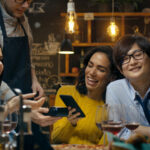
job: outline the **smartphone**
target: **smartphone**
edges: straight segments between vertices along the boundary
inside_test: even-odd
[[[71,95],[60,95],[60,97],[66,106],[69,107],[70,105],[71,108],[75,108],[76,110],[76,112],[74,113],[80,112],[80,116],[77,117],[85,117],[85,114],[84,113],[74,99]]]
[[[46,115],[58,117],[67,117],[69,112],[67,107],[50,107],[49,112],[48,113],[44,113],[44,115]]]

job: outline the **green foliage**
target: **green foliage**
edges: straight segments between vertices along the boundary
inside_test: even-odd
[[[136,3],[140,3],[144,1],[145,0],[115,0],[114,2],[127,3],[132,3],[130,4]],[[112,0],[91,0],[91,2],[100,2],[98,3],[102,2],[103,3],[112,2]]]
[[[117,0],[121,3],[132,3],[130,4],[136,3],[140,3],[144,1],[145,0]]]
[[[116,0],[121,4],[129,4],[133,5],[136,9],[138,8],[138,4],[142,3],[144,0]]]
[[[142,3],[144,0],[115,0],[115,2],[118,2],[123,5],[124,4],[126,3],[129,4],[133,5],[136,9],[138,8],[138,4]],[[112,3],[112,0],[89,0],[93,3]]]

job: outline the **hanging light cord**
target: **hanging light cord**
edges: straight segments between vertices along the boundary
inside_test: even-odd
[[[112,0],[112,19],[114,16],[114,0]]]

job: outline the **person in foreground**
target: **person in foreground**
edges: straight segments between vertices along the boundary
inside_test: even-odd
[[[136,130],[133,131],[145,134],[147,132],[150,136],[150,130],[148,130],[150,125],[150,41],[146,38],[142,36],[134,35],[126,35],[120,39],[116,44],[114,48],[114,60],[118,68],[125,78],[120,80],[115,81],[111,83],[107,86],[106,99],[106,103],[110,105],[121,104],[124,108],[124,116],[125,121],[127,121],[132,122],[132,121],[140,123],[141,127],[140,125]],[[129,109],[131,108],[130,105],[134,109]],[[126,133],[130,133],[128,132],[123,132]],[[137,118],[136,120],[134,119]],[[125,134],[124,135],[125,138]]]
[[[23,99],[23,104],[26,105],[30,105],[32,109],[31,117],[32,121],[40,125],[41,126],[46,126],[51,125],[59,119],[62,117],[60,117],[46,116],[41,113],[46,113],[50,110],[48,108],[42,107],[41,107],[45,101],[45,97],[42,97],[36,100],[37,101],[30,100],[35,97],[36,93],[27,93],[29,94],[24,94],[22,95]],[[20,103],[20,99],[18,95],[17,97],[15,94],[9,86],[3,81],[2,80],[2,75],[4,67],[2,61],[0,61],[0,105],[3,105],[5,109],[4,116],[4,117],[7,116],[8,113],[11,113],[19,110]],[[10,137],[12,138],[14,134],[14,131],[10,132]],[[49,150],[53,148],[50,147],[49,141],[47,144],[49,148],[48,148]],[[1,58],[3,57],[1,56],[0,56]],[[30,146],[29,144],[28,146]]]
[[[59,97],[61,94],[65,95],[69,95],[73,96],[73,97],[80,107],[85,114],[86,117],[82,118],[79,118],[80,113],[78,112],[77,111],[74,115],[75,109],[73,108],[69,108],[69,113],[68,117],[64,117],[56,122],[53,127],[52,136],[51,135],[52,141],[53,143],[57,143],[80,144],[102,144],[103,139],[102,141],[103,132],[98,129],[95,122],[95,118],[97,106],[102,105],[105,103],[105,90],[107,85],[110,81],[112,77],[112,73],[114,69],[114,67],[112,59],[112,48],[108,46],[100,46],[102,47],[97,47],[91,50],[85,55],[84,62],[84,66],[79,75],[77,84],[76,86],[70,85],[62,86],[58,91],[55,101],[55,106],[61,106],[66,107],[63,102]]]
[[[27,93],[29,94],[24,94],[22,95],[23,99],[23,104],[26,105],[30,105],[32,109],[32,113],[31,117],[32,121],[33,121],[41,126],[46,126],[51,125],[59,119],[61,118],[59,117],[45,116],[41,113],[48,113],[49,109],[44,107],[40,107],[44,104],[45,100],[45,97],[42,97],[35,101],[31,100],[37,94],[35,93]],[[11,113],[19,110],[20,102],[19,96],[16,96],[12,90],[5,82],[0,80],[0,105],[5,105],[5,115],[6,117],[8,112]],[[4,68],[3,65],[2,61],[0,61],[0,79],[2,79],[1,76]],[[37,111],[36,112],[36,113],[33,112]]]
[[[38,80],[35,73],[35,68],[31,60],[30,54],[31,54],[33,39],[30,27],[28,22],[28,18],[26,17],[25,12],[29,8],[31,3],[32,3],[32,0],[0,0],[0,45],[2,49],[3,57],[4,70],[3,75],[3,81],[5,81],[11,89],[18,88],[22,91],[23,94],[32,93],[32,92],[37,93],[38,96],[35,98],[36,100],[40,98],[44,95],[44,93],[43,89],[38,81]],[[43,109],[38,110],[40,111],[33,111],[32,116],[36,119],[32,119],[36,124],[33,123],[32,126],[33,135],[26,135],[24,138],[24,149],[26,149],[30,150],[34,149],[34,145],[39,145],[40,149],[49,149],[49,139],[44,135],[41,133],[40,128],[37,124],[41,123],[42,122],[36,120],[40,120],[45,117],[41,113]],[[43,144],[42,140],[45,141],[45,144]],[[48,144],[46,144],[46,141],[47,141]]]

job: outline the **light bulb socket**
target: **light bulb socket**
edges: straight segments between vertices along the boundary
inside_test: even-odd
[[[75,12],[75,2],[74,4],[73,0],[69,0],[69,2],[67,4],[67,13],[71,12]]]

